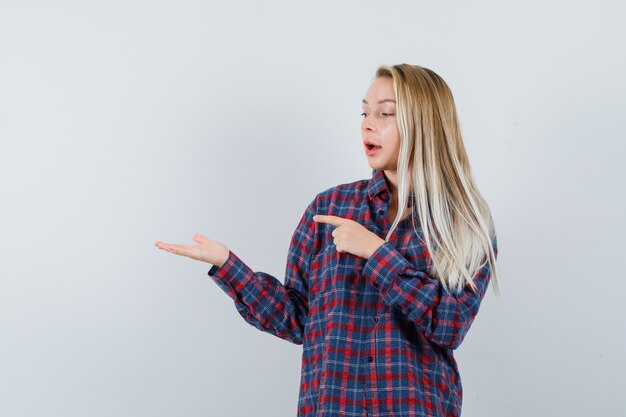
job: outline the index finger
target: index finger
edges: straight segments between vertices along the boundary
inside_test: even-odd
[[[188,256],[188,257],[192,255],[194,249],[193,245],[181,244],[170,244],[163,242],[159,241],[154,244],[159,248],[178,255]]]
[[[336,226],[337,226],[341,225],[344,221],[344,219],[340,217],[336,216],[328,215],[317,215],[313,216],[313,221],[320,222],[330,224]]]

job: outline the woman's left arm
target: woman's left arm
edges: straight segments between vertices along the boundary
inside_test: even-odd
[[[368,259],[362,269],[362,275],[381,291],[383,302],[392,307],[396,307],[423,331],[427,339],[444,348],[455,349],[461,344],[476,315],[489,283],[491,273],[488,262],[479,269],[473,278],[478,291],[474,291],[468,284],[458,295],[447,291],[439,281],[430,276],[424,270],[419,270],[410,262],[390,243],[385,241]],[[495,236],[492,241],[495,255],[497,256],[497,241]]]

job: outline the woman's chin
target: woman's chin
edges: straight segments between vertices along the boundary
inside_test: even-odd
[[[373,169],[377,169],[381,170],[390,169],[385,167],[386,164],[383,162],[379,161],[374,158],[370,157],[368,157],[368,162],[369,166]]]

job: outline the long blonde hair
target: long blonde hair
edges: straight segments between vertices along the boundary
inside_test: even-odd
[[[400,149],[397,168],[398,188],[398,212],[385,239],[389,239],[406,211],[411,185],[414,196],[412,215],[413,227],[416,233],[416,213],[424,235],[431,261],[430,274],[441,282],[447,290],[459,292],[468,284],[476,291],[473,277],[488,261],[494,292],[499,296],[500,292],[496,269],[495,236],[494,222],[488,205],[473,181],[469,162],[463,142],[453,96],[448,86],[442,78],[430,69],[415,65],[401,64],[392,66],[383,65],[378,68],[375,77],[392,77],[397,103],[397,120],[400,136]]]

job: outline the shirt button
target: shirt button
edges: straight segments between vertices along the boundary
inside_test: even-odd
[[[379,318],[377,317],[373,317],[372,320],[375,324],[376,323],[379,321]]]
[[[367,360],[369,361],[367,362],[373,362],[374,358],[372,356],[368,356]]]
[[[382,209],[379,209],[378,212],[379,215],[382,215],[386,212]]]
[[[373,285],[376,289],[377,288],[379,287],[379,284],[376,282],[374,282]]]

